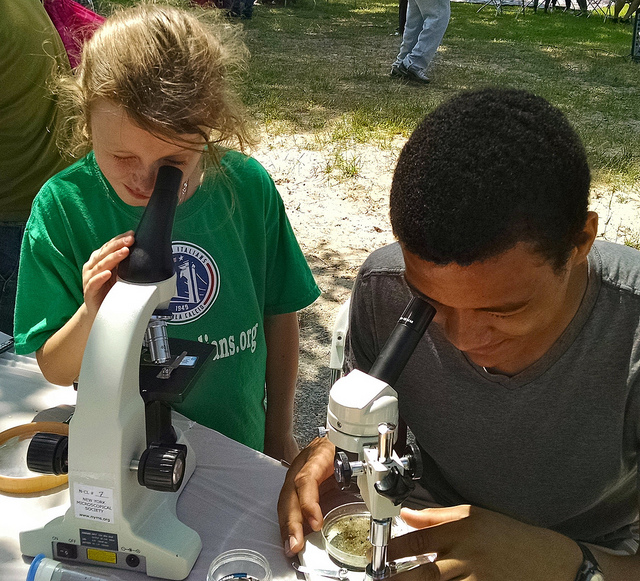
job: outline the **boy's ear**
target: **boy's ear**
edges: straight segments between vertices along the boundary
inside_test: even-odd
[[[576,245],[576,258],[579,260],[585,260],[597,236],[598,228],[598,220],[599,218],[597,213],[590,210],[587,214],[587,218],[583,230],[578,235]]]

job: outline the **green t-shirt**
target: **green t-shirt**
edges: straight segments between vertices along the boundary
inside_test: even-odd
[[[206,365],[198,381],[177,409],[192,419],[256,449],[263,450],[265,422],[264,395],[266,356],[263,316],[294,312],[312,303],[320,293],[285,214],[284,205],[269,175],[257,161],[230,150],[223,157],[221,170],[211,169],[194,195],[178,206],[173,229],[173,252],[178,292],[169,305],[175,316],[168,328],[169,337],[195,340],[217,345],[217,356]],[[47,182],[35,199],[22,246],[15,321],[16,352],[23,353],[35,352],[57,330],[62,327],[82,303],[82,267],[93,251],[118,234],[136,228],[144,208],[126,205],[108,184],[91,153]]]
[[[48,84],[55,71],[68,72],[70,68],[66,52],[59,36],[40,0],[0,0],[0,221],[26,222],[33,199],[46,180],[67,165],[56,146],[54,132],[56,120],[57,106]]]

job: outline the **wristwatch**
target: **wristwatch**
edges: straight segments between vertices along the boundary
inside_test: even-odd
[[[576,576],[575,581],[604,581],[605,579],[597,561],[590,549],[581,542],[577,542],[577,543],[581,550],[583,555],[583,560]]]

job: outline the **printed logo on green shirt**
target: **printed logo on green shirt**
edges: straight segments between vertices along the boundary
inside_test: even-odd
[[[172,244],[174,267],[177,278],[177,295],[170,301],[169,308],[173,315],[170,324],[183,324],[194,321],[204,315],[215,301],[219,293],[220,287],[220,276],[218,266],[210,255],[202,248],[190,242],[174,241]]]
[[[257,323],[245,331],[240,332],[238,336],[232,335],[215,340],[209,338],[208,334],[198,336],[198,341],[211,344],[216,346],[216,354],[212,361],[236,355],[246,350],[252,353],[256,352],[257,342],[257,335],[259,324]]]

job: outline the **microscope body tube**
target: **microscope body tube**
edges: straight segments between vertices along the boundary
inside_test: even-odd
[[[436,312],[435,308],[424,300],[414,296],[405,309],[381,351],[374,362],[368,374],[383,381],[393,387],[413,353]]]

